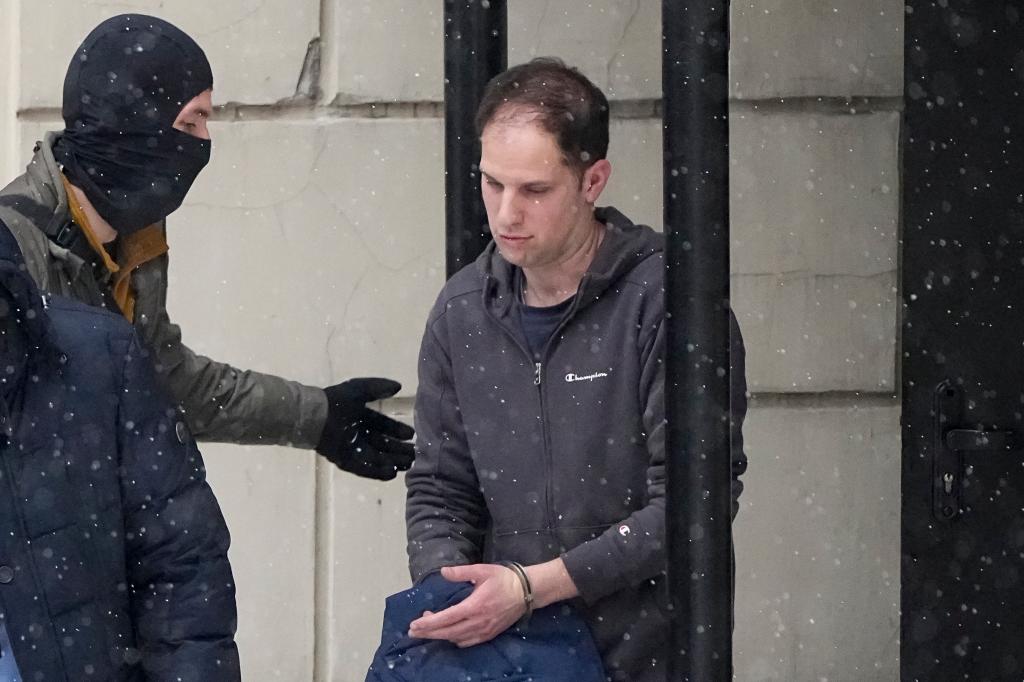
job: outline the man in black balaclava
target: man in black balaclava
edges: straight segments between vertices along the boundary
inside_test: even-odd
[[[161,379],[185,411],[189,426],[199,440],[314,448],[339,467],[356,475],[387,480],[411,466],[413,455],[411,428],[365,406],[395,394],[401,385],[388,379],[355,379],[322,389],[255,372],[240,370],[194,353],[182,343],[179,327],[170,322],[165,306],[168,262],[164,219],[180,206],[197,175],[209,160],[211,145],[207,123],[212,107],[213,73],[202,49],[183,31],[156,17],[131,14],[109,18],[93,30],[74,54],[66,76],[63,99],[64,130],[45,136],[26,172],[0,192],[0,221],[13,233],[25,257],[28,270],[41,289],[118,311],[134,324],[150,350]]]
[[[83,191],[89,203],[119,235],[127,235],[160,221],[179,207],[200,170],[209,162],[211,145],[206,129],[181,131],[173,126],[183,109],[197,97],[202,120],[209,114],[213,77],[205,54],[193,40],[171,24],[148,18],[125,16],[106,21],[87,37],[70,64],[64,85],[63,116],[67,127],[54,146],[54,155],[72,184]]]

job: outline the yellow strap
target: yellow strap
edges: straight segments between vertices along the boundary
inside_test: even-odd
[[[105,267],[113,276],[112,294],[115,302],[129,322],[134,321],[136,295],[131,284],[131,276],[136,268],[168,252],[168,247],[161,224],[154,224],[121,238],[119,246],[118,263],[114,262],[105,248],[99,241],[92,229],[87,217],[66,177],[61,174],[72,218],[82,231],[90,247],[100,256]]]
[[[113,288],[114,297],[128,321],[134,321],[135,293],[131,285],[131,275],[138,267],[166,253],[169,249],[161,224],[154,224],[121,238],[118,254],[119,258],[120,271],[114,275]]]
[[[102,259],[104,265],[110,273],[117,273],[120,268],[111,258],[109,254],[94,233],[84,210],[78,200],[73,188],[65,176],[61,173],[61,178],[64,186],[72,218],[82,231],[91,247]]]

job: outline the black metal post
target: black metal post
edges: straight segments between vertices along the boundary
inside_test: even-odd
[[[477,166],[480,155],[479,142],[474,130],[474,116],[485,86],[492,77],[505,70],[507,63],[507,9],[505,0],[444,0],[445,148],[446,176],[446,270],[449,277],[462,267],[475,259],[489,241],[486,215],[481,196]]]
[[[668,577],[674,613],[669,679],[699,682],[732,680],[732,553],[730,489],[729,366],[728,60],[729,0],[662,0],[664,127],[664,224],[667,237],[666,264],[667,355],[666,365]]]

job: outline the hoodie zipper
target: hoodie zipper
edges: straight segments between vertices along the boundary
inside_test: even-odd
[[[548,339],[541,353],[541,361],[535,363],[535,378],[534,382],[538,389],[541,411],[542,438],[545,466],[545,509],[547,520],[547,530],[552,531],[555,526],[555,512],[553,504],[553,472],[554,468],[544,387],[542,383],[543,365],[548,359],[552,351],[554,342],[568,323],[577,313],[579,306],[578,297],[573,303],[570,309]],[[577,290],[577,297],[582,290],[589,276],[585,275]]]
[[[551,450],[543,377],[543,367],[551,351],[553,341],[577,313],[579,306],[579,298],[577,298],[560,323],[552,333],[541,352],[541,361],[534,361],[534,372],[533,383],[537,387],[540,410],[544,462],[545,468],[545,504],[546,530],[550,531],[554,528],[553,489],[553,461]],[[523,352],[532,361],[534,356],[493,312],[485,300],[483,306],[486,312]],[[584,275],[577,290],[576,297],[584,289],[590,275]]]

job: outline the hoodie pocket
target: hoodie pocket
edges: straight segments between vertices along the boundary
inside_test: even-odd
[[[495,532],[490,548],[488,560],[513,560],[527,565],[551,560],[573,548],[598,537],[611,525],[601,524],[575,527],[561,527],[549,529],[501,530]]]
[[[612,524],[604,524],[581,526],[560,527],[555,529],[561,547],[560,554],[575,548],[585,543],[600,537]]]
[[[559,556],[559,544],[551,531],[544,529],[529,529],[525,530],[499,531],[494,533],[493,541],[489,543],[487,561],[511,560],[527,565],[545,562]]]

